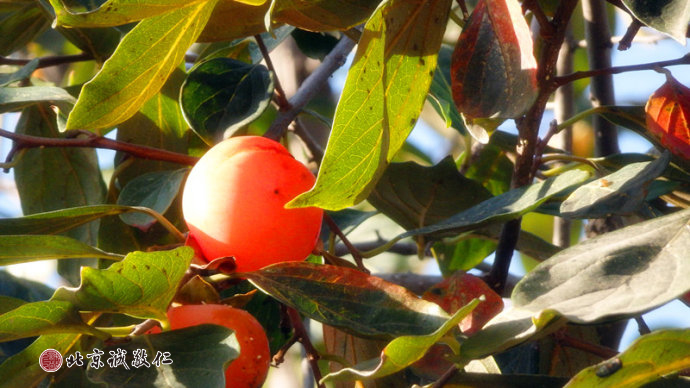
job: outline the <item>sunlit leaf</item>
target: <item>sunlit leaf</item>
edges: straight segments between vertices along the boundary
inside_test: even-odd
[[[343,30],[353,27],[367,20],[379,4],[381,0],[312,0],[307,2],[300,0],[283,0],[278,1],[273,16],[276,21],[286,23],[304,29],[312,31],[318,31]]]
[[[186,51],[199,35],[214,8],[216,0],[209,0],[200,2],[157,16],[146,19],[141,22],[124,37],[113,55],[107,60],[98,74],[84,86],[78,100],[67,121],[67,129],[86,129],[100,133],[126,120],[136,113],[146,101],[158,92],[174,69],[183,59]]]
[[[562,203],[560,210],[562,216],[570,218],[597,218],[615,214],[625,214],[637,211],[645,200],[650,182],[662,174],[670,162],[670,154],[666,152],[653,162],[643,162],[630,164],[613,173],[578,188]]]
[[[583,370],[570,380],[565,387],[572,388],[582,388],[595,386],[603,388],[612,387],[639,387],[668,375],[682,371],[690,367],[690,329],[676,329],[656,331],[643,336],[631,344],[624,352],[613,358]]]
[[[430,334],[421,336],[400,336],[391,341],[384,349],[381,355],[380,362],[371,370],[363,370],[356,366],[353,368],[344,368],[337,372],[325,376],[322,381],[352,380],[359,379],[372,379],[382,377],[399,371],[417,361],[421,359],[427,351],[447,333],[451,330],[481,302],[477,299],[474,299],[460,309],[436,331]],[[368,366],[369,362],[366,362],[364,366]]]
[[[190,387],[194,386],[215,387],[225,386],[224,370],[227,364],[239,356],[240,347],[234,332],[226,327],[208,324],[151,335],[133,337],[127,343],[108,346],[102,349],[106,358],[108,354],[122,350],[126,352],[125,362],[129,365],[129,370],[122,367],[112,368],[107,365],[99,368],[88,367],[86,374],[92,381],[106,383],[111,387],[139,386],[137,387],[160,386],[161,381],[174,379],[175,384],[164,383],[163,386],[179,386]],[[152,362],[159,352],[166,352],[171,363],[157,365]],[[150,364],[137,368],[131,367],[136,352]]]
[[[84,322],[75,306],[65,301],[40,301],[24,304],[1,315],[0,316],[0,342],[46,334],[67,333],[83,333],[97,336],[102,339],[108,337],[108,335],[95,329]]]
[[[242,274],[256,286],[281,302],[296,309],[306,316],[321,322],[360,336],[382,338],[389,338],[394,336],[427,334],[439,328],[447,317],[440,307],[433,303],[422,300],[403,287],[396,285],[354,269],[301,262],[288,262],[268,266],[261,270]]]
[[[675,155],[690,161],[690,89],[677,81],[667,72],[667,81],[651,95],[645,107],[647,128],[651,135],[660,141],[662,145]]]
[[[357,203],[365,199],[395,154],[402,146],[407,136],[415,124],[424,102],[432,77],[451,2],[447,0],[422,1],[390,0],[384,2],[366,24],[335,115],[333,126],[324,158],[314,188],[291,201],[287,206],[296,207],[316,206],[331,210],[338,210]]]
[[[690,262],[686,260],[690,245],[690,210],[685,210],[637,224],[589,239],[560,252],[531,271],[516,285],[511,298],[515,306],[535,312],[545,309],[554,309],[574,323],[592,323],[608,319],[634,316],[650,310],[681,296],[690,289]]]
[[[1,266],[27,262],[56,259],[87,258],[100,258],[112,260],[119,260],[120,256],[108,253],[88,245],[69,237],[57,235],[0,235],[0,264]]]
[[[244,62],[228,58],[215,58],[199,64],[190,71],[183,85],[180,94],[180,102],[186,119],[194,130],[209,144],[215,144],[238,129],[254,120],[269,106],[273,92],[273,79],[271,74],[265,66],[248,64]]]
[[[54,349],[64,355],[74,347],[80,336],[79,334],[50,334],[41,336],[25,349],[9,358],[0,365],[0,376],[3,376],[2,385],[6,387],[31,387],[36,386],[49,374],[42,369],[37,361],[44,350],[49,349]]]
[[[109,0],[105,2],[95,10],[81,12],[68,9],[63,3],[63,0],[49,0],[55,10],[56,16],[56,25],[60,26],[81,27],[99,27],[118,26],[157,16],[164,13],[185,7],[195,3],[199,3],[204,0],[189,1],[181,0]]]
[[[168,306],[176,291],[177,286],[193,257],[193,249],[186,247],[182,247],[169,251],[161,251],[148,253],[140,252],[133,252],[128,255],[120,262],[112,264],[108,269],[100,270],[87,267],[82,268],[81,277],[81,284],[79,288],[68,288],[62,287],[56,290],[52,300],[60,300],[72,302],[79,310],[117,312],[140,318],[166,319],[166,313]]]

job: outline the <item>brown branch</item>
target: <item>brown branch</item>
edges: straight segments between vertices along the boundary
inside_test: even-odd
[[[339,42],[324,59],[319,67],[306,78],[297,91],[288,101],[291,108],[283,112],[280,112],[264,136],[276,140],[282,137],[290,124],[297,116],[312,98],[316,96],[333,72],[342,66],[355,45],[355,42],[344,36]]]
[[[254,37],[265,61],[268,68],[274,75],[275,88],[275,97],[278,107],[280,111],[285,111],[291,109],[290,103],[288,102],[286,94],[277,76],[277,73],[274,66],[269,54],[268,50],[264,42],[262,37],[259,35],[255,35]]]
[[[557,342],[561,345],[581,350],[600,357],[604,359],[608,359],[616,356],[618,352],[612,348],[592,343],[586,342],[571,336],[563,332],[557,333],[553,335],[555,336]]]
[[[458,374],[459,370],[458,366],[454,365],[453,365],[436,381],[431,385],[431,388],[441,388],[445,386],[452,378]]]
[[[371,272],[366,269],[363,263],[363,258],[360,252],[350,242],[342,231],[335,222],[329,215],[324,213],[324,219],[333,233],[337,235],[348,249],[354,260],[360,270],[368,274]]]
[[[560,86],[584,78],[605,74],[616,74],[635,71],[653,70],[658,67],[665,67],[690,64],[690,54],[687,54],[682,57],[675,59],[634,65],[610,67],[585,71],[579,71],[560,77],[553,78],[553,81],[556,86]]]
[[[85,53],[80,53],[82,54],[54,56],[49,56],[38,58],[38,63],[37,68],[42,68],[66,64],[84,61],[94,60],[95,59],[92,55]],[[10,65],[23,66],[27,64],[32,60],[28,59],[17,59],[0,56],[0,65]]]
[[[123,152],[135,157],[143,159],[165,161],[185,165],[193,165],[198,161],[197,157],[190,156],[161,149],[114,140],[99,136],[92,133],[83,131],[73,132],[69,131],[65,133],[66,138],[53,138],[34,136],[16,133],[0,129],[0,137],[4,137],[15,141],[13,151],[31,148],[60,147],[78,147],[108,149]],[[75,135],[85,135],[85,137],[69,137]]]
[[[515,164],[511,186],[517,188],[530,184],[533,178],[531,173],[538,140],[538,130],[548,101],[557,86],[553,81],[555,75],[557,61],[562,43],[564,41],[569,21],[578,2],[577,0],[565,0],[560,2],[552,20],[554,28],[554,33],[549,39],[545,39],[537,69],[537,79],[539,83],[539,92],[535,102],[524,117],[515,120],[518,128],[517,158]],[[487,278],[494,289],[503,290],[507,281],[510,264],[520,230],[521,219],[517,219],[507,222],[504,226],[498,244],[493,267]]]
[[[523,9],[529,10],[534,16],[538,23],[540,27],[540,35],[546,38],[551,37],[554,32],[554,26],[550,22],[536,0],[528,0],[523,2]]]
[[[318,388],[323,388],[324,386],[321,382],[322,376],[318,365],[318,361],[320,357],[318,352],[314,347],[308,335],[306,328],[305,328],[301,317],[298,311],[291,307],[287,307],[287,314],[294,331],[294,335],[298,342],[302,344],[306,353],[306,357],[310,365],[313,374]]]
[[[624,51],[630,48],[633,41],[639,30],[643,25],[639,20],[634,19],[628,27],[624,36],[620,39],[618,47],[618,51]]]

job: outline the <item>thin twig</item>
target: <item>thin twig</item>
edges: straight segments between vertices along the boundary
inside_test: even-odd
[[[282,137],[289,125],[297,116],[307,104],[312,99],[316,96],[331,75],[344,64],[347,57],[354,47],[355,42],[344,36],[324,59],[319,67],[305,79],[295,94],[290,98],[288,102],[291,108],[288,110],[280,112],[264,136],[276,140]]]
[[[324,214],[324,219],[333,233],[334,233],[338,236],[348,249],[359,269],[363,272],[368,274],[371,272],[363,265],[363,257],[357,248],[350,242],[342,231],[335,222],[328,214]]]
[[[616,74],[635,71],[653,70],[658,67],[665,67],[690,64],[690,54],[687,54],[682,57],[670,60],[633,65],[609,67],[586,71],[579,71],[560,77],[556,77],[552,80],[557,87],[580,79],[591,77],[603,74]]]
[[[558,332],[555,335],[557,342],[561,345],[581,350],[600,357],[604,359],[608,359],[616,356],[618,352],[612,348],[592,343],[586,342],[571,336],[564,332]]]
[[[464,0],[457,0],[457,2],[462,12],[464,21],[466,22],[469,18],[470,15],[469,14],[467,6]]]
[[[453,378],[459,371],[459,370],[458,366],[454,365],[453,365],[437,380],[431,385],[431,388],[440,388],[445,386],[447,382]]]
[[[540,35],[547,38],[552,36],[554,32],[554,28],[536,0],[528,0],[523,2],[523,9],[531,11],[538,23],[540,27]]]
[[[624,51],[630,48],[633,41],[639,30],[643,25],[639,20],[634,19],[628,27],[625,34],[620,40],[618,46],[618,51]]]
[[[42,68],[85,61],[94,60],[92,55],[85,53],[80,54],[53,56],[49,56],[38,58],[38,64],[36,68]],[[0,56],[0,65],[10,65],[23,66],[29,63],[32,59],[17,59]]]
[[[638,330],[640,335],[644,335],[652,333],[651,332],[651,330],[644,320],[642,316],[637,316],[634,318],[638,326]]]
[[[13,149],[19,150],[29,148],[58,147],[75,147],[92,148],[109,149],[126,153],[132,156],[143,159],[165,161],[185,165],[193,165],[198,161],[197,157],[187,155],[156,148],[128,143],[110,139],[90,133],[85,137],[73,138],[53,138],[34,136],[16,133],[0,129],[0,137],[4,137],[12,140],[16,143]],[[67,132],[65,136],[70,136]]]
[[[324,386],[321,382],[322,376],[318,365],[318,361],[320,357],[318,352],[314,347],[305,328],[301,317],[298,311],[291,307],[287,307],[287,314],[294,331],[297,341],[301,343],[306,353],[307,359],[311,367],[318,388],[323,388]]]
[[[278,107],[280,111],[285,111],[291,109],[290,103],[288,102],[286,94],[277,76],[277,73],[274,66],[269,54],[268,50],[261,36],[257,34],[254,37],[265,61],[268,68],[273,74],[275,78],[275,97]]]

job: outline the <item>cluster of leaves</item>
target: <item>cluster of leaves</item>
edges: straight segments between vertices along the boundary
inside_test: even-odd
[[[515,152],[517,137],[496,129],[500,121],[519,118],[536,103],[543,89],[527,23],[517,0],[479,0],[454,49],[442,43],[450,17],[458,19],[452,0],[177,1],[109,0],[103,3],[28,0],[0,4],[0,54],[51,49],[46,41],[60,42],[59,54],[80,50],[90,64],[70,64],[71,75],[54,87],[41,78],[42,63],[36,58],[0,78],[0,112],[22,112],[15,133],[59,141],[78,136],[96,138],[117,128],[117,141],[195,156],[226,135],[264,131],[276,112],[272,104],[276,75],[260,63],[262,56],[291,35],[310,54],[323,44],[330,51],[333,36],[359,41],[332,123],[330,135],[315,187],[288,205],[326,208],[341,231],[354,228],[372,214],[353,207],[365,201],[406,230],[368,257],[409,237],[431,250],[444,276],[474,268],[496,249],[502,224],[534,212],[575,219],[621,216],[630,225],[562,250],[532,234],[521,232],[516,249],[542,262],[518,282],[511,295],[512,305],[471,336],[457,332],[457,326],[481,301],[475,299],[449,316],[437,305],[422,299],[405,288],[345,266],[304,263],[277,264],[242,276],[247,280],[227,289],[227,276],[185,276],[195,253],[189,247],[160,248],[182,242],[178,195],[188,169],[167,160],[134,160],[118,153],[113,177],[106,186],[93,148],[23,148],[18,137],[14,173],[25,217],[0,219],[0,265],[59,259],[59,271],[74,287],[0,297],[0,341],[9,341],[0,354],[0,386],[35,386],[47,377],[36,361],[46,347],[66,354],[106,346],[112,335],[127,335],[132,325],[151,319],[163,321],[170,302],[217,302],[229,296],[257,316],[265,327],[275,353],[288,341],[281,327],[281,303],[324,325],[326,349],[347,367],[326,375],[325,381],[369,380],[407,385],[439,378],[417,363],[442,340],[452,352],[449,364],[466,371],[453,378],[459,384],[499,386],[519,381],[509,373],[531,373],[523,384],[573,387],[639,385],[689,369],[688,330],[664,330],[645,335],[613,362],[583,368],[598,362],[589,360],[561,378],[548,377],[549,369],[511,368],[511,362],[525,354],[504,352],[558,332],[629,319],[675,300],[690,291],[690,264],[686,256],[690,243],[688,139],[689,90],[670,77],[644,107],[600,107],[579,115],[596,114],[647,137],[664,152],[657,154],[620,154],[538,171],[544,180],[510,189],[512,164],[507,155]],[[131,343],[109,346],[171,351],[176,362],[158,369],[124,370],[64,369],[50,377],[55,386],[90,383],[163,385],[157,374],[174,373],[180,384],[207,385],[221,380],[222,366],[237,355],[238,345],[228,330],[192,330],[134,337]],[[400,153],[427,100],[452,127],[484,144],[479,152],[429,166],[400,161]],[[678,39],[690,19],[684,1],[668,1],[662,6],[624,0],[640,21]],[[558,149],[551,149],[564,160],[573,160]],[[29,345],[13,342],[38,337]],[[326,230],[323,241],[334,248]]]

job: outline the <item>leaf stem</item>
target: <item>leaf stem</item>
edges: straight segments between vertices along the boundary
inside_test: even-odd
[[[267,66],[269,70],[273,73],[275,82],[275,98],[278,105],[279,110],[282,111],[289,110],[291,107],[289,102],[288,102],[286,94],[281,84],[267,48],[261,36],[257,34],[254,37],[265,61]]]
[[[338,236],[348,249],[357,265],[358,268],[363,272],[368,274],[371,272],[363,265],[363,257],[357,248],[352,245],[345,235],[335,222],[328,214],[324,213],[324,219],[333,233],[334,233]]]
[[[113,337],[127,337],[136,329],[138,325],[128,325],[130,326],[107,327],[97,327],[96,329],[103,332],[108,334]]]
[[[185,242],[186,236],[181,232],[166,218],[158,212],[149,208],[136,206],[132,207],[138,211],[148,214],[153,217],[169,232],[180,242]]]

